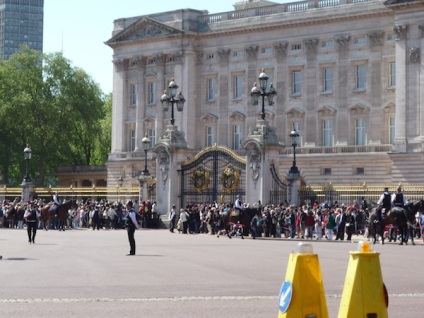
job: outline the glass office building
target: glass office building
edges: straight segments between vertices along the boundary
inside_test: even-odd
[[[21,45],[25,44],[32,49],[42,52],[43,48],[43,24],[44,0],[0,0],[0,58],[7,59],[16,52],[20,50]]]

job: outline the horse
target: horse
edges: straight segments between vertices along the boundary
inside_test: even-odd
[[[224,230],[229,238],[231,238],[230,233],[231,229],[235,230],[241,234],[241,238],[244,239],[244,236],[248,236],[250,231],[250,225],[251,221],[255,215],[261,216],[261,209],[257,207],[250,207],[244,209],[240,218],[240,210],[234,209],[228,212],[224,213],[220,215],[220,230]],[[219,237],[219,233],[218,231],[217,237]]]
[[[420,200],[412,204],[412,202],[408,204],[403,208],[401,207],[396,207],[392,208],[384,219],[379,220],[376,212],[377,208],[374,208],[369,218],[369,229],[372,229],[373,243],[374,245],[378,234],[381,238],[381,243],[384,244],[384,230],[386,226],[391,225],[396,225],[399,230],[401,237],[400,241],[400,245],[407,244],[408,234],[408,229],[412,227],[415,221],[415,214],[419,211],[423,212],[424,204],[424,200]],[[415,245],[413,237],[411,235],[411,240],[413,245]]]
[[[56,212],[58,220],[58,229],[64,231],[65,231],[65,227],[67,224],[67,222],[69,215],[68,211],[71,209],[75,209],[79,206],[75,200],[70,200],[61,205],[57,207]],[[43,222],[43,226],[46,231],[48,230],[48,222],[55,218],[55,213],[51,212],[50,209],[52,204],[51,203],[44,206],[40,209],[41,218]]]

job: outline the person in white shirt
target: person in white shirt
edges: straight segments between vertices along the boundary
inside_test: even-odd
[[[136,251],[136,245],[134,237],[135,230],[139,228],[136,218],[136,214],[134,209],[133,207],[133,203],[132,201],[128,201],[126,205],[127,211],[128,209],[128,213],[127,224],[126,222],[127,228],[128,238],[130,245],[130,251],[128,255],[127,253],[127,256],[131,256],[135,255]]]
[[[168,218],[170,222],[170,229],[169,229],[171,233],[174,233],[176,217],[176,212],[175,210],[176,206],[174,205],[173,204],[172,208],[168,214]]]

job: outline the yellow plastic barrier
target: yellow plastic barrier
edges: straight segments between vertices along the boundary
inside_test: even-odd
[[[358,242],[358,251],[350,252],[350,257],[343,291],[339,311],[338,318],[356,318],[360,317],[369,318],[388,318],[388,313],[387,309],[388,305],[388,296],[386,288],[383,282],[379,258],[379,253],[371,251],[370,242]]]
[[[313,249],[311,243],[299,243],[297,253],[291,253],[290,256],[286,273],[286,279],[283,283],[280,291],[279,302],[279,311],[278,318],[328,318],[328,311],[326,301],[320,266],[317,254],[313,254]]]

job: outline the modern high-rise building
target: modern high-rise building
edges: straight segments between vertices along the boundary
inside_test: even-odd
[[[32,49],[42,52],[43,48],[43,32],[44,0],[0,0],[0,58],[7,59],[16,52],[19,51],[21,46],[25,44]]]

